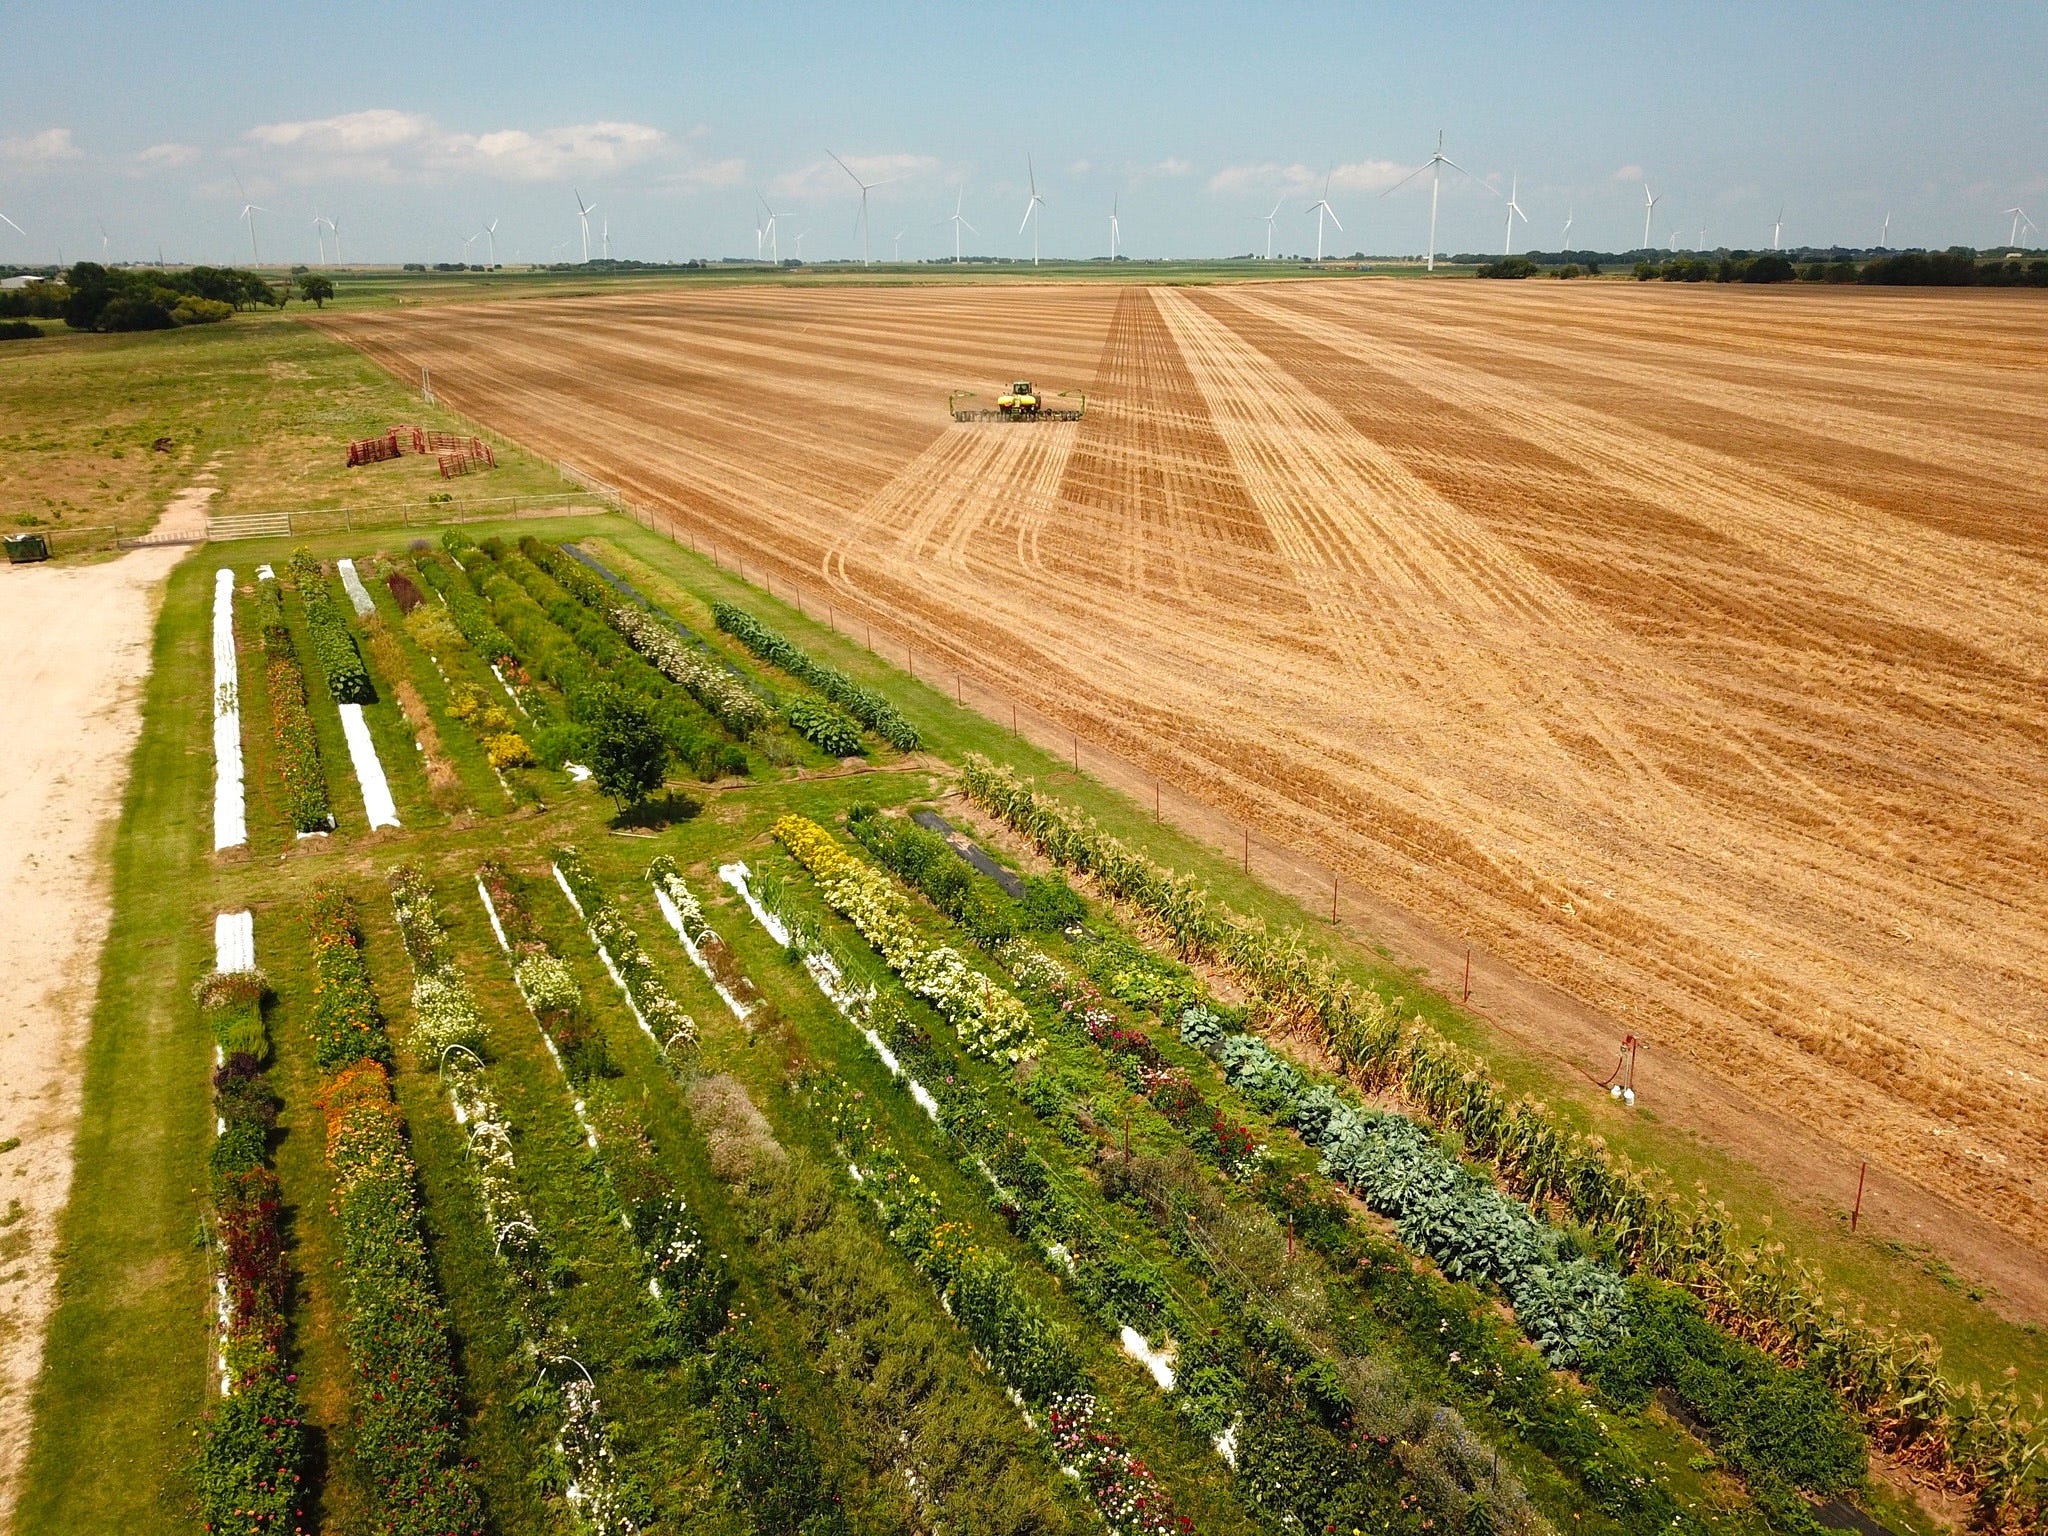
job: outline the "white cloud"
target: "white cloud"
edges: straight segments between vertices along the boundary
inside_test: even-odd
[[[1377,193],[1390,188],[1415,169],[1390,160],[1368,160],[1328,166],[1322,173],[1300,162],[1284,165],[1273,162],[1228,167],[1209,178],[1208,190],[1221,194],[1265,193],[1269,192],[1320,195],[1327,175],[1330,193]]]
[[[1611,179],[1616,182],[1631,183],[1642,182],[1645,178],[1644,168],[1637,164],[1628,164],[1617,169],[1613,174]]]
[[[0,137],[0,163],[22,168],[35,168],[84,158],[84,152],[73,143],[73,131],[68,128],[48,128],[26,136]]]
[[[1170,157],[1143,168],[1143,173],[1148,175],[1169,178],[1186,177],[1193,169],[1191,162],[1180,158]]]
[[[140,151],[134,158],[135,166],[142,170],[166,170],[182,168],[195,163],[201,158],[201,151],[195,146],[176,143],[159,143]]]
[[[536,130],[502,129],[478,135],[447,130],[426,114],[387,109],[371,109],[322,119],[261,125],[246,134],[250,143],[265,151],[268,163],[283,162],[287,173],[300,179],[421,180],[452,174],[476,174],[501,180],[534,182],[611,174],[666,152],[672,143],[661,129],[629,122],[605,121]]]
[[[774,196],[793,201],[820,201],[844,195],[856,195],[849,174],[828,156],[775,178],[769,189]],[[840,157],[859,180],[867,184],[901,181],[927,176],[938,171],[940,162],[930,156],[904,153],[870,155],[844,155]]]

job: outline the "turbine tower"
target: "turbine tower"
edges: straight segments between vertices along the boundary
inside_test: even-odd
[[[1386,196],[1426,170],[1432,173],[1432,190],[1429,251],[1426,260],[1426,270],[1433,272],[1437,229],[1439,193],[1442,167],[1448,165],[1497,196],[1497,191],[1475,177],[1443,153],[1444,132],[1440,128],[1438,144],[1430,160],[1381,194]]]
[[[2023,221],[2031,230],[2037,226],[2021,207],[2015,206],[2002,211],[2013,215],[2012,226],[2008,241],[2009,245],[2017,246],[2019,230]]]
[[[1891,211],[1887,210],[1883,223],[1880,241],[1880,249],[1889,249],[1889,227],[1892,216]]]
[[[1026,212],[1019,228],[1020,236],[1027,224],[1031,225],[1033,236],[1033,266],[1039,265],[1039,228],[1035,216],[1045,201],[1037,191],[1035,184],[1035,167],[1027,154],[1027,170],[1030,188],[1030,194]]]
[[[1773,239],[1772,249],[1775,253],[1781,249],[1781,240],[1783,217],[1783,206],[1781,205],[1778,215],[1773,227]]]
[[[1120,195],[1113,198],[1112,212],[1109,217],[1109,252],[1112,263],[1117,259],[1120,240],[1120,230],[1118,218]]]
[[[864,266],[870,265],[869,250],[868,192],[894,178],[889,178],[873,183],[864,183],[836,153],[828,151],[830,156],[859,188],[860,208],[857,223],[862,237],[862,258]]]
[[[609,241],[608,214],[602,222],[601,231],[601,246],[604,260],[611,261],[611,255]]]
[[[323,226],[330,231],[334,229],[333,221],[323,216],[314,216],[313,224],[320,261],[325,262],[326,258],[325,238],[322,233]],[[339,264],[338,234],[335,248],[337,248],[336,264]]]
[[[590,258],[590,247],[588,218],[590,214],[596,211],[596,205],[585,205],[580,195],[580,190],[573,189],[578,208],[583,263],[587,263]]]
[[[487,238],[490,257],[490,264],[495,269],[497,265],[495,255],[495,233],[500,221],[495,217],[486,227],[484,233]]]
[[[1276,216],[1284,202],[1284,192],[1264,220],[1267,234],[1265,258],[1270,261],[1273,257],[1273,245]]]
[[[1643,240],[1644,249],[1650,248],[1651,220],[1654,207],[1660,199],[1652,195],[1646,182],[1644,186],[1645,202],[1645,222]]]
[[[1519,217],[1527,224],[1526,214],[1520,209],[1517,201],[1518,189],[1518,175],[1511,180],[1511,191],[1506,213],[1506,231],[1504,241],[1504,257],[1512,254],[1512,237],[1514,220]]]
[[[955,236],[955,265],[959,264],[961,260],[960,230],[963,226],[969,231],[978,234],[978,229],[965,219],[962,210],[964,199],[964,186],[956,190],[956,209],[954,214],[935,223],[942,224],[952,223]]]
[[[894,261],[900,264],[901,258],[900,251],[901,241],[907,230],[899,230],[894,237]]]
[[[1567,253],[1569,250],[1569,234],[1575,219],[1575,210],[1568,204],[1568,215],[1563,228],[1562,237],[1563,248]]]
[[[757,230],[757,257],[760,238],[765,237],[773,264],[779,265],[778,216],[762,195],[757,192],[757,199],[768,216],[765,226]]]
[[[1322,197],[1304,211],[1317,211],[1317,244],[1316,261],[1321,262],[1323,258],[1323,234],[1324,218],[1326,214],[1331,222],[1335,224],[1338,232],[1342,233],[1342,226],[1333,209],[1327,200],[1327,193],[1333,172],[1333,166],[1326,174],[1326,179]]]

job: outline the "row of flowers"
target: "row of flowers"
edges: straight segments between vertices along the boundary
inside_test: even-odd
[[[785,707],[784,717],[793,730],[831,756],[843,758],[860,754],[864,750],[859,723],[840,709],[805,698],[795,698]]]
[[[563,1321],[557,1303],[559,1266],[520,1189],[513,1149],[513,1129],[489,1086],[487,1066],[472,1052],[450,1052],[441,1065],[441,1077],[469,1149],[468,1164],[497,1255],[512,1284],[522,1343],[538,1378],[522,1402],[531,1411],[545,1398],[556,1419],[555,1449],[565,1496],[581,1521],[597,1536],[635,1536],[647,1518],[646,1496],[620,1466],[595,1387],[576,1360],[579,1343]],[[579,1373],[557,1383],[556,1373],[573,1364]]]
[[[809,1082],[812,1098],[890,1243],[931,1280],[949,1314],[972,1341],[980,1356],[1022,1403],[1046,1414],[1045,1432],[1063,1469],[1080,1481],[1113,1533],[1186,1533],[1193,1522],[1177,1514],[1172,1497],[1143,1460],[1132,1454],[1097,1406],[1078,1352],[1065,1329],[1038,1306],[1008,1257],[975,1243],[965,1227],[941,1219],[940,1200],[878,1131],[859,1094],[827,1077]]]
[[[1310,1020],[1327,1050],[1365,1085],[1396,1087],[1533,1207],[1556,1199],[1612,1245],[1627,1264],[1694,1292],[1716,1320],[1753,1344],[1821,1374],[1902,1460],[1934,1470],[1976,1494],[1980,1518],[2014,1523],[2043,1513],[2048,1436],[2025,1416],[2012,1381],[1990,1390],[1945,1375],[1932,1339],[1899,1337],[1829,1298],[1818,1276],[1774,1244],[1744,1245],[1718,1208],[1687,1196],[1609,1150],[1599,1138],[1575,1132],[1543,1105],[1512,1095],[1476,1058],[1418,1020],[1403,1022],[1383,997],[1342,977],[1329,957],[1292,932],[1276,932],[1229,909],[1188,876],[1173,873],[978,753],[964,764],[963,785],[972,799],[1023,834],[1054,863],[1088,873],[1111,895],[1159,922],[1183,954],[1227,966],[1274,1015]]]
[[[773,1388],[744,1344],[732,1337],[731,1277],[663,1163],[641,1117],[625,1095],[604,1091],[575,1106],[592,1148],[591,1165],[615,1201],[643,1269],[653,1331],[661,1346],[649,1365],[667,1364],[715,1343],[708,1369],[714,1398],[722,1404],[727,1387],[741,1382],[757,1408]],[[449,1051],[442,1069],[459,1117],[468,1131],[486,1209],[502,1256],[531,1296],[550,1283],[540,1233],[509,1184],[513,1173],[509,1131],[486,1087],[480,1055]],[[734,1479],[746,1504],[829,1513],[819,1536],[832,1536],[837,1499],[823,1482],[803,1430],[769,1408],[765,1417],[714,1415],[722,1465]],[[593,1383],[572,1375],[559,1391],[561,1423],[556,1446],[565,1463],[565,1485],[581,1519],[599,1531],[629,1531],[642,1517],[640,1496],[619,1476]],[[417,981],[453,969],[432,892],[414,871],[392,881]],[[544,1332],[548,1318],[538,1315],[530,1326],[536,1356],[567,1363],[574,1340]],[[502,880],[497,882],[518,927],[526,920],[523,906]]]
[[[284,1350],[291,1275],[285,1249],[281,1192],[270,1159],[270,1140],[280,1105],[263,1072],[269,1049],[262,1009],[267,983],[254,970],[210,974],[194,994],[217,1044],[213,1085],[218,1136],[210,1160],[213,1242],[218,1253],[223,1402],[207,1417],[195,1475],[205,1528],[214,1533],[296,1533],[300,1528],[308,1438],[302,1408]]]
[[[768,703],[716,659],[692,647],[667,621],[621,596],[611,585],[559,551],[527,539],[520,548],[575,598],[598,614],[667,678],[686,690],[734,736],[744,741],[773,718]]]
[[[884,695],[823,664],[742,609],[723,602],[714,602],[711,607],[717,627],[739,640],[750,652],[815,688],[901,751],[916,751],[922,743],[918,732]]]
[[[852,924],[913,993],[932,1005],[956,1031],[964,1047],[981,1059],[1020,1062],[1036,1054],[1039,1047],[1027,1012],[1013,995],[968,965],[959,952],[948,946],[928,944],[910,918],[906,904],[888,877],[844,850],[828,831],[810,819],[790,814],[776,821],[772,833],[814,878],[828,903]]]
[[[673,858],[663,853],[650,862],[645,875],[655,893],[657,904],[695,966],[704,974],[740,1023],[746,1024],[761,1004],[761,994],[739,966],[728,944],[709,924],[696,897],[687,886]]]
[[[283,783],[286,814],[296,832],[302,836],[332,830],[334,822],[299,658],[285,619],[279,583],[265,576],[257,584],[260,635],[265,662],[266,692],[279,771]]]
[[[997,924],[981,942],[1018,982],[1025,996],[1052,1010],[1054,1040],[1092,1046],[1130,1090],[1143,1096],[1203,1159],[1232,1180],[1250,1179],[1253,1193],[1291,1222],[1302,1185],[1271,1164],[1259,1135],[1204,1093],[1185,1069],[1167,1063],[1145,1029],[1125,1024],[1098,986]],[[1487,1335],[1486,1369],[1495,1389],[1517,1387],[1516,1415],[1525,1431],[1576,1468],[1601,1505],[1645,1530],[1667,1526],[1675,1509],[1669,1497],[1630,1472],[1627,1456],[1607,1439],[1596,1418],[1575,1411],[1583,1399],[1558,1390],[1558,1379],[1540,1363],[1503,1355]],[[981,900],[1002,901],[991,882],[942,841],[856,806],[848,821],[864,844],[914,886],[951,911],[973,913]],[[1120,998],[1183,997],[1195,990],[1193,978],[1118,939],[1101,938],[1093,927],[1071,929],[1090,969],[1112,980]],[[1183,1367],[1194,1392],[1209,1399],[1195,1417],[1238,1414],[1244,1381],[1260,1379],[1257,1356],[1216,1336]],[[1083,1099],[1099,1105],[1092,1068],[1065,1054],[1059,1066],[1049,1062],[1019,1095],[1027,1107],[1061,1134],[1076,1133],[1083,1146],[1095,1141],[1073,1121],[1071,1106]],[[1243,1465],[1258,1497],[1267,1486],[1255,1469],[1267,1457],[1299,1454],[1286,1445],[1292,1406],[1283,1399],[1240,1417],[1257,1419],[1257,1429],[1232,1437],[1232,1455]],[[1451,1511],[1439,1496],[1468,1482],[1458,1471],[1478,1441],[1461,1429],[1432,1448],[1449,1466],[1412,1468],[1439,1519]],[[1485,1493],[1498,1529],[1534,1517],[1514,1484],[1488,1478]],[[1378,1391],[1380,1410],[1406,1399],[1400,1414],[1438,1424],[1442,1410],[1389,1380]],[[1460,1344],[1474,1361],[1482,1357],[1463,1332],[1443,1347],[1456,1367]],[[1388,1468],[1361,1464],[1361,1476],[1383,1486]],[[1466,1302],[1461,1323],[1489,1309],[1476,1299]],[[1399,1268],[1412,1290],[1423,1283],[1404,1263]],[[1432,1306],[1430,1332],[1450,1320]],[[1287,1517],[1310,1519],[1308,1510],[1293,1508]],[[1175,1219],[1166,1234],[1184,1238]],[[1234,1379],[1237,1390],[1218,1391]]]
[[[552,949],[526,899],[522,881],[496,860],[488,860],[478,869],[477,885],[491,920],[510,958],[515,983],[572,1083],[580,1087],[617,1073],[604,1038],[586,1015],[581,990],[572,970]]]
[[[321,567],[303,547],[292,554],[288,564],[303,609],[314,653],[335,703],[370,703],[375,698],[367,669],[349,627],[335,604]]]
[[[460,1384],[424,1241],[417,1175],[387,1069],[389,1051],[363,955],[354,904],[344,892],[317,890],[308,912],[317,972],[313,1020],[316,1057],[326,1075],[315,1101],[322,1114],[339,1239],[343,1338],[354,1374],[350,1406],[355,1452],[378,1502],[378,1524],[394,1536],[467,1536],[484,1528],[483,1506],[472,1471],[461,1460]]]
[[[481,1054],[486,1035],[479,1007],[468,984],[455,964],[447,930],[440,918],[431,889],[417,865],[401,864],[392,871],[389,880],[395,917],[413,972],[411,1041],[416,1059],[424,1066],[437,1066],[448,1052],[458,1048]]]
[[[578,847],[564,845],[555,850],[553,872],[565,895],[584,921],[602,960],[626,997],[638,1024],[664,1053],[692,1047],[697,1041],[697,1024],[674,997],[625,916],[607,896]]]

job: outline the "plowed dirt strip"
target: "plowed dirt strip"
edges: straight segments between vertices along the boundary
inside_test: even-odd
[[[2048,479],[2048,452],[2011,430],[2012,417],[2003,415],[2004,431],[1983,406],[1961,407],[1940,390],[1901,390],[1883,411],[1869,406],[1862,395],[1788,386],[1787,369],[1747,355],[1722,367],[1669,341],[1645,344],[1619,359],[1611,347],[1589,347],[1583,334],[1515,331],[1499,325],[1463,324],[1426,310],[1374,314],[1373,327],[1390,340],[1424,346],[1432,357],[1556,394],[1691,444],[1741,456],[1795,486],[1804,485],[1948,531],[1993,538],[2036,551],[2048,548],[2048,531],[2030,509],[2007,499],[2005,487]],[[1303,312],[1342,318],[1329,301],[1302,303]],[[1985,514],[2002,506],[2007,515],[1994,521]]]
[[[1902,622],[1917,622],[2034,676],[2048,675],[2041,620],[2048,611],[2048,566],[1996,559],[1983,545],[1891,517],[1835,495],[1788,492],[1781,480],[1733,456],[1642,432],[1621,419],[1579,407],[1567,395],[1452,368],[1417,348],[1402,347],[1363,327],[1331,332],[1291,316],[1291,321],[1346,353],[1384,366],[1417,389],[1476,412],[1491,413],[1527,440],[1549,445],[1606,485],[1673,505],[1774,562],[1798,569],[1843,601],[1868,603]],[[1289,318],[1281,306],[1268,306],[1275,318]]]
[[[843,604],[916,641],[919,671],[952,662],[1343,872],[1438,936],[1471,936],[1663,1046],[1670,1092],[1757,1155],[1805,1157],[1795,1184],[1840,1159],[1779,1149],[1736,1095],[1680,1087],[1671,1047],[1849,1150],[1867,1154],[2037,1247],[2048,1246],[2048,1089],[2038,1065],[2048,1023],[2048,756],[2044,753],[2048,536],[2005,480],[2048,459],[2048,404],[2021,383],[2048,369],[2048,331],[2024,296],[1712,291],[1614,286],[1367,283],[1207,289],[751,290],[325,318],[405,377],[429,362],[438,391],[479,418],[595,472],[771,574],[823,574]],[[1090,393],[1080,426],[949,425],[943,392],[1020,375]],[[1968,1244],[2008,1277],[2029,1267],[1935,1215],[1917,1235]],[[1603,1026],[1528,1017],[1525,1034],[1571,1028],[1579,1060]]]
[[[1833,1100],[1840,1112],[1871,1120],[1873,1143],[1910,1153],[1918,1140],[1975,1126],[1965,1150],[2000,1163],[2029,1154],[2025,1097],[1992,1087],[1961,1106],[1949,1096],[1987,1048],[1994,1064],[2025,1070],[1974,1029],[1963,1053],[1934,1044],[1907,1070],[1899,1018],[1864,1008],[1815,1031],[1803,1022],[1826,998],[1799,984],[1817,956],[1843,969],[1824,932],[1898,893],[1830,879],[1832,828],[1775,826],[1754,814],[1763,755],[1734,737],[1706,770],[1673,747],[1715,740],[1726,713],[1534,568],[1501,553],[1427,485],[1373,459],[1375,451],[1265,355],[1206,331],[1198,302],[1173,295],[1161,304],[1275,528],[1326,515],[1328,530],[1306,544],[1302,560],[1382,573],[1409,564],[1443,565],[1458,574],[1456,599],[1418,574],[1357,586],[1349,600],[1379,612],[1381,625],[1354,633],[1362,677],[1405,668],[1409,686],[1374,700],[1373,725],[1401,741],[1401,769],[1423,764],[1423,777],[1369,770],[1368,784],[1412,815],[1481,831],[1493,865],[1459,905],[1489,902],[1509,924],[1486,933],[1491,943],[1542,975],[1593,978],[1610,999],[1671,1000],[1662,1033],[1704,1057],[1732,1051],[1744,1066],[1735,1075],[1772,1099]],[[1351,866],[1364,883],[1385,893],[1409,884],[1395,844]],[[1692,937],[1703,890],[1732,905],[1730,943],[1721,947]],[[1549,888],[1575,922],[1568,946],[1550,936],[1556,913],[1518,908],[1518,891]],[[1904,1118],[1871,1088],[1910,1089],[1919,1113]],[[1644,859],[1640,848],[1683,847],[1681,861]],[[1321,569],[1302,570],[1310,587],[1341,591]],[[1856,978],[1866,988],[1897,978],[1867,970]],[[1596,893],[1619,887],[1630,893],[1617,907]],[[1926,1004],[1892,991],[1869,1001]],[[1746,786],[1743,796],[1715,794],[1722,781]],[[1758,1023],[1781,1038],[1757,1042]],[[1837,1081],[1829,1065],[1864,1081]]]

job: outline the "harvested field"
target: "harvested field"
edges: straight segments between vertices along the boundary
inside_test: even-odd
[[[429,363],[441,398],[536,449],[575,461],[772,575],[802,578],[1293,846],[1315,852],[1378,897],[1487,947],[1810,1128],[2022,1239],[2048,1249],[2048,756],[2048,525],[2036,503],[2048,473],[2048,316],[2031,293],[1747,290],[1556,284],[1353,283],[1186,289],[1017,287],[701,293],[331,315],[318,322],[407,378]],[[1009,379],[1090,390],[1079,426],[950,426],[943,394]]]

